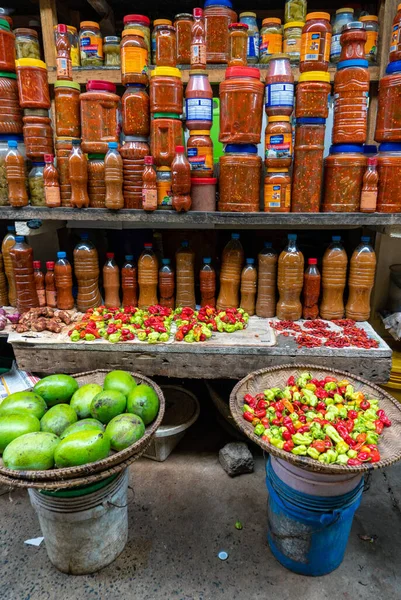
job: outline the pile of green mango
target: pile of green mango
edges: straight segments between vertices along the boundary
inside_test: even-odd
[[[144,435],[146,426],[155,419],[159,411],[159,399],[153,388],[144,384],[137,384],[130,373],[118,369],[107,374],[102,387],[94,382],[80,386],[72,376],[61,374],[51,375],[40,380],[32,390],[14,393],[5,398],[0,405],[0,453],[5,467],[16,470],[42,470],[83,465],[106,458],[111,450],[120,451],[135,443]]]

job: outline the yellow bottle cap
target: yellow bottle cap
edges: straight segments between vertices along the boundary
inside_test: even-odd
[[[42,61],[37,59],[27,58],[22,58],[20,59],[15,61],[16,67],[34,67],[39,68],[46,69],[46,63]]]
[[[366,22],[371,21],[378,22],[379,20],[378,16],[374,15],[364,15],[366,16],[362,16],[358,19],[362,22]]]
[[[100,28],[99,25],[99,23],[91,21],[84,21],[80,23],[80,27],[81,29],[86,28],[92,28],[90,27]]]
[[[268,23],[274,23],[280,25],[281,25],[281,19],[279,18],[264,18],[262,22],[262,26]]]
[[[160,76],[166,76],[182,78],[182,76],[181,72],[178,68],[162,66],[158,66],[152,71],[151,71],[150,75],[151,77]]]
[[[283,28],[285,29],[295,27],[304,28],[302,27],[306,24],[304,22],[298,21],[292,21],[294,22],[289,22],[284,25]]]
[[[322,19],[330,21],[330,14],[325,12],[313,12],[306,15],[306,21],[318,19]]]
[[[208,130],[193,130],[189,132],[190,136],[193,135],[206,135],[210,137],[210,131]]]
[[[153,27],[155,27],[159,25],[172,25],[172,21],[167,19],[157,19],[153,21]]]
[[[270,123],[277,122],[290,122],[290,117],[288,116],[269,116],[268,118],[268,122]]]
[[[320,71],[311,71],[309,72],[301,73],[299,76],[299,83],[303,82],[304,81],[318,81],[330,83],[330,75],[328,72]]]

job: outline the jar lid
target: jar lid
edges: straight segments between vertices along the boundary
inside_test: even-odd
[[[132,28],[134,29],[124,29],[122,32],[122,38],[123,38],[130,35],[135,35],[144,38],[144,34],[143,31],[136,29]]]
[[[246,23],[231,23],[228,27],[228,29],[234,29],[232,28],[242,29],[245,31],[246,31],[250,28],[249,27]]]
[[[50,112],[46,109],[24,109],[23,112],[24,116],[33,116],[48,117]]]
[[[126,85],[126,89],[133,88],[140,88],[145,89],[146,87],[146,85],[145,84],[137,83],[127,83]]]
[[[206,135],[210,137],[210,131],[208,130],[193,130],[189,132],[189,134],[190,136],[195,135]]]
[[[392,74],[401,71],[401,61],[395,61],[389,63],[386,69],[386,74]]]
[[[217,183],[217,178],[212,177],[208,177],[206,178],[191,178],[191,185],[216,185]]]
[[[288,116],[269,116],[268,118],[268,122],[270,123],[279,122],[290,122],[290,117]]]
[[[208,74],[206,70],[198,69],[200,70],[190,70],[189,73],[190,76],[203,76],[208,77]]]
[[[20,59],[15,61],[16,67],[32,67],[46,69],[46,63],[42,61],[37,59],[27,58],[22,58]]]
[[[204,9],[205,9],[212,6],[223,6],[227,7],[232,8],[232,2],[229,0],[206,0],[204,4]]]
[[[60,88],[70,88],[75,89],[79,91],[81,90],[80,84],[76,82],[72,81],[64,80],[59,80],[54,83],[54,87],[55,89]]]
[[[350,59],[352,60],[348,60],[340,61],[337,65],[337,69],[339,70],[350,67],[359,67],[368,68],[369,64],[367,60],[363,59]]]
[[[120,37],[118,36],[108,36],[104,37],[104,42],[105,44],[110,43],[120,43]]]
[[[132,14],[124,16],[123,21],[124,25],[127,23],[133,22],[145,25],[145,26],[149,26],[150,24],[150,20],[147,16],[136,14]]]
[[[14,73],[4,72],[0,72],[0,77],[3,77],[12,79],[16,79],[17,77],[18,76]]]
[[[344,153],[358,153],[363,154],[363,145],[353,144],[335,144],[337,145],[332,145],[329,150],[330,155],[331,154]],[[400,146],[401,148],[401,143]]]
[[[363,148],[364,154],[375,154],[377,153],[377,149],[376,145],[372,144],[365,144]]]
[[[152,116],[153,120],[155,118],[169,118],[180,119],[180,116],[174,113],[164,113],[160,112],[158,113],[154,113]]]
[[[225,152],[228,153],[246,153],[257,154],[257,146],[253,144],[227,144],[225,147]]]
[[[318,125],[324,124],[325,126],[326,120],[325,118],[315,117],[302,117],[296,119],[296,124],[299,125],[303,124]]]
[[[256,13],[252,12],[243,12],[239,14],[240,18],[243,17],[251,17],[256,18]]]
[[[252,67],[230,67],[226,69],[225,78],[236,77],[249,77],[254,78],[260,80],[260,72],[258,68]]]
[[[18,28],[13,31],[13,32],[16,36],[21,35],[27,35],[32,36],[38,38],[38,34],[35,30],[27,28]]]
[[[125,136],[124,141],[125,142],[133,142],[137,141],[139,142],[143,142],[147,143],[148,142],[148,138],[143,136]]]
[[[72,142],[70,143],[76,142],[80,142],[80,138],[76,138],[67,136],[59,136],[55,138],[56,145],[57,143]]]
[[[401,143],[396,143],[392,142],[394,143],[383,143],[379,145],[379,152],[389,152],[394,151],[401,152]]]
[[[363,23],[359,21],[354,21],[344,24],[341,29],[342,32],[347,30],[354,29],[361,29],[359,30],[365,29],[365,27]]]
[[[23,142],[23,139],[24,141],[23,135],[13,134],[0,134],[0,141],[4,141],[9,142],[7,141],[13,140],[19,142]]]
[[[0,27],[8,31],[11,31],[10,23],[4,18],[0,18]]]
[[[354,14],[354,9],[350,7],[344,7],[346,8],[341,8],[337,10],[336,11],[336,16],[337,14],[350,13]]]
[[[99,29],[100,28],[99,23],[92,21],[82,21],[84,22],[80,22],[80,27],[81,29],[94,27]]]
[[[281,60],[285,59],[289,60],[290,58],[288,54],[280,52],[281,53],[274,53],[271,55],[270,56],[270,60]]]
[[[161,25],[167,25],[172,26],[172,21],[167,19],[157,19],[153,21],[153,27],[155,27]]]
[[[157,25],[154,29],[154,31],[161,29],[175,32],[175,28],[171,22],[169,23],[171,24],[161,24]]]
[[[284,24],[283,29],[285,29],[295,27],[304,28],[302,27],[306,24],[304,22],[298,21],[294,21]]]
[[[91,160],[104,160],[105,156],[105,154],[93,153],[89,153],[88,155],[88,159]]]
[[[274,23],[280,25],[281,25],[281,20],[282,19],[278,18],[270,17],[272,18],[267,18],[263,19],[262,24],[262,26],[268,23]]]
[[[362,16],[358,19],[362,22],[366,22],[371,21],[378,22],[378,16],[374,15],[364,15],[366,16]]]
[[[171,168],[166,166],[162,166],[157,168],[157,172],[171,172]]]
[[[318,81],[330,83],[330,75],[328,72],[320,71],[312,71],[308,72],[300,73],[299,78],[299,84],[300,82],[309,81]]]
[[[267,168],[267,173],[279,173],[288,174],[289,170],[290,169],[282,167],[280,168]]]
[[[177,68],[173,67],[161,66],[157,66],[150,74],[151,77],[159,76],[163,76],[176,77],[181,79],[182,77],[181,71]]]
[[[175,20],[180,19],[191,19],[192,21],[193,17],[192,14],[188,13],[180,13],[176,15],[175,16],[174,18]]]
[[[40,161],[36,162],[37,161],[31,161],[32,168],[39,167],[43,167],[45,166],[45,162]]]
[[[306,16],[306,21],[313,20],[317,20],[321,19],[330,21],[330,14],[326,12],[311,12],[313,13],[308,13]]]
[[[86,89],[87,91],[96,90],[108,91],[109,92],[116,93],[116,85],[110,82],[108,82],[100,80],[89,80],[86,85]]]

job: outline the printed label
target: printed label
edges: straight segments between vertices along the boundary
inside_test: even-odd
[[[260,35],[259,41],[259,53],[260,57],[265,56],[276,53],[280,53],[282,46],[282,36],[278,33],[268,33]]]
[[[72,67],[79,67],[80,65],[80,60],[79,49],[75,46],[71,46],[70,56],[71,56]]]
[[[213,167],[213,153],[212,148],[208,147],[202,147],[200,148],[194,147],[192,148],[187,148],[187,157],[191,167],[191,171],[195,172],[198,171],[209,171],[212,175]]]
[[[52,187],[46,187],[45,185],[45,202],[47,206],[52,207],[59,207],[61,204],[60,193],[60,189],[58,186]]]
[[[41,307],[46,306],[46,299],[45,290],[43,289],[36,289],[39,303],[40,308]]]
[[[192,44],[191,47],[191,61],[190,59],[191,66],[195,65],[199,65],[206,66],[206,45],[204,44]]]
[[[265,142],[265,158],[290,158],[292,155],[292,134],[288,133],[278,134],[266,135]]]
[[[377,200],[377,191],[362,191],[361,196],[360,209],[362,212],[365,211],[369,211],[374,212],[376,208]]]
[[[398,51],[397,50],[399,38],[399,24],[397,24],[393,26],[392,33],[391,43],[390,48],[390,52]]]
[[[57,305],[57,296],[56,291],[50,291],[46,290],[46,302],[47,306],[52,307],[56,307]]]
[[[208,98],[190,98],[186,100],[186,120],[193,121],[210,121],[212,124],[213,116],[212,110],[213,108],[213,104],[212,99]]]
[[[257,57],[259,56],[259,36],[257,35],[248,35],[247,46],[247,59]]]
[[[157,190],[155,189],[142,189],[142,205],[144,210],[149,210],[154,211],[157,207],[158,202],[157,197]]]
[[[341,53],[341,47],[340,40],[341,34],[335,34],[332,36],[331,45],[330,56],[332,60],[335,57],[339,57]]]
[[[378,32],[374,31],[367,31],[367,40],[365,44],[365,55],[367,56],[371,56],[376,57],[377,53],[377,46]]]
[[[266,85],[266,108],[271,107],[280,106],[285,107],[293,107],[294,103],[294,83],[273,83]]]
[[[93,57],[103,59],[103,45],[102,38],[95,36],[87,36],[80,39],[80,47],[81,51],[87,56],[93,58]]]
[[[122,74],[124,75],[127,73],[135,73],[146,74],[148,70],[147,64],[148,60],[148,53],[147,49],[138,47],[121,47],[121,64]]]
[[[290,208],[290,185],[283,186],[280,184],[265,184],[264,189],[264,203],[265,211],[267,211],[271,208]]]
[[[331,34],[327,33],[323,38],[320,32],[313,32],[311,33],[303,33],[301,41],[301,61],[319,61],[329,62],[331,42]]]
[[[298,57],[300,56],[301,48],[301,38],[299,37],[297,38],[293,38],[285,39],[283,42],[283,52],[288,54],[291,57]]]
[[[65,58],[57,58],[56,61],[56,69],[57,77],[58,79],[62,79],[66,78],[68,79],[72,79],[72,65],[71,60],[69,60]]]
[[[157,181],[157,201],[158,207],[164,207],[172,205],[172,199],[171,180],[169,181]]]

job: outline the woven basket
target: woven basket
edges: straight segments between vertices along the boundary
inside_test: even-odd
[[[165,402],[163,394],[159,386],[150,379],[140,374],[132,372],[131,374],[137,382],[146,384],[153,388],[159,398],[159,412],[156,420],[146,427],[145,434],[141,439],[122,451],[114,452],[107,458],[80,466],[56,469],[29,471],[17,471],[0,466],[0,475],[17,484],[17,480],[28,482],[38,482],[38,486],[31,486],[45,488],[44,482],[57,482],[60,490],[64,486],[60,484],[74,478],[76,483],[69,485],[84,485],[97,479],[88,480],[89,477],[100,473],[99,479],[103,479],[128,465],[120,466],[127,461],[132,462],[146,450],[163,419],[165,408]],[[103,385],[105,375],[110,371],[106,370],[97,370],[78,374],[73,376],[81,386],[88,383],[96,383]],[[109,472],[113,467],[119,467],[117,471]],[[80,480],[85,479],[85,484]]]
[[[313,365],[299,365],[295,364],[264,369],[251,373],[240,381],[234,388],[230,396],[230,408],[233,416],[239,428],[255,443],[259,445],[262,449],[275,456],[307,470],[316,472],[338,474],[342,472],[351,472],[360,473],[388,466],[401,459],[401,405],[389,394],[377,386],[360,377],[352,375],[346,372]],[[277,448],[253,433],[254,427],[243,418],[243,399],[245,394],[255,395],[268,388],[275,387],[285,387],[288,379],[292,374],[296,378],[304,371],[310,372],[313,378],[322,379],[329,375],[333,375],[340,379],[347,379],[357,391],[362,391],[368,398],[375,398],[379,400],[380,408],[384,409],[393,424],[390,428],[385,428],[379,442],[380,461],[372,464],[366,463],[360,466],[337,465],[333,464],[327,465],[305,456],[298,456]]]

